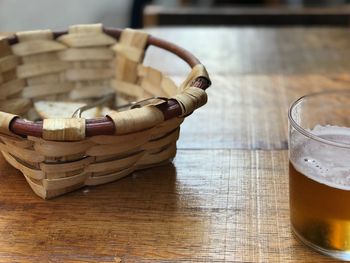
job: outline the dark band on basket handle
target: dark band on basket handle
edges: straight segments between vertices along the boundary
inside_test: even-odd
[[[192,68],[201,63],[193,54],[175,44],[169,42],[152,36],[150,34],[147,44],[161,48],[170,52],[182,59]],[[115,134],[115,130],[116,128],[112,120],[108,116],[91,119],[86,119],[86,130],[85,135],[88,137],[99,135],[110,135]],[[25,120],[21,118],[17,117],[10,124],[10,130],[14,133],[21,136],[29,136],[42,137],[43,123],[42,121],[38,121],[34,122]],[[169,100],[155,106],[163,112],[165,120],[182,115],[182,111],[180,106],[176,100],[169,99]],[[208,88],[211,84],[210,80],[204,77],[197,77],[190,85],[204,90]],[[118,40],[122,31],[121,29],[115,29],[105,28],[104,32]],[[7,38],[10,45],[18,43],[18,38],[14,35]],[[67,34],[67,30],[63,32],[54,32],[54,38]]]

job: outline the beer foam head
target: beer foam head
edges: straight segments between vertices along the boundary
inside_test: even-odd
[[[349,145],[349,148],[343,147],[339,147],[308,138],[304,136],[292,136],[291,144],[290,159],[295,169],[312,179],[320,183],[333,187],[346,190],[350,190],[350,128],[334,126],[324,126],[317,125],[313,129],[308,131],[313,134],[328,141]]]

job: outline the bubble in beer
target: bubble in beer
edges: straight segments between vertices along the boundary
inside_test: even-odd
[[[303,136],[299,138],[299,141],[294,142],[293,151],[291,158],[293,165],[297,170],[312,179],[326,185],[350,191],[350,128],[345,127],[331,126],[330,125],[324,126],[318,125],[309,131],[315,135],[328,141],[344,144],[348,144],[349,148],[343,147],[338,147],[317,141]]]

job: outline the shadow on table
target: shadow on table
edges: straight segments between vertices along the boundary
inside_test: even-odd
[[[170,248],[182,249],[184,243],[193,248],[178,254],[173,254],[171,258],[186,259],[190,258],[195,249],[200,249],[203,241],[203,233],[206,233],[207,225],[201,216],[200,211],[195,217],[190,207],[195,207],[198,200],[192,196],[191,191],[185,190],[177,178],[176,166],[169,164],[137,172],[121,180],[101,186],[87,187],[51,200],[42,200],[34,194],[20,173],[5,162],[1,156],[0,161],[2,182],[0,186],[0,225],[4,226],[0,240],[0,247],[10,243],[15,255],[19,250],[24,255],[37,255],[39,261],[44,257],[61,261],[76,259],[86,261],[90,260],[98,262],[115,262],[115,258],[129,259],[134,262],[144,258],[160,260],[168,253]]]

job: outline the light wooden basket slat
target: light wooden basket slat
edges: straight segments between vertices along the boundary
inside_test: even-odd
[[[71,26],[68,32],[52,32],[48,30],[21,32],[12,37],[0,39],[0,149],[4,157],[11,165],[20,170],[35,193],[43,198],[51,198],[79,188],[85,185],[95,185],[107,183],[121,178],[136,170],[164,163],[172,159],[176,153],[176,142],[179,137],[179,128],[185,117],[206,103],[207,97],[205,90],[211,83],[204,67],[192,54],[173,44],[150,36],[144,32],[130,29],[121,30],[113,29],[104,29],[101,24]],[[90,118],[78,117],[50,118],[34,121],[45,115],[36,108],[43,101],[60,101],[66,106],[71,101],[77,101],[89,104],[110,93],[117,95],[113,106],[93,111],[107,114]],[[160,71],[142,64],[146,49],[150,45],[158,46],[176,54],[191,66],[192,71],[180,87]],[[123,111],[118,110],[118,105],[146,99],[152,97],[163,97],[165,101],[157,100],[144,106]]]

